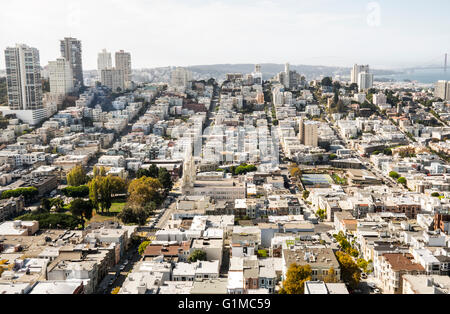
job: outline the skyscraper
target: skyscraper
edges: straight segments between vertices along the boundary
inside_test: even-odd
[[[351,81],[352,85],[354,83],[358,84],[359,75],[362,71],[363,72],[369,73],[369,65],[359,65],[355,64],[351,72]]]
[[[312,147],[318,147],[318,127],[317,123],[312,121],[309,121],[304,123],[304,145]]]
[[[372,88],[373,84],[373,74],[371,74],[367,72],[360,72],[358,76],[358,86],[360,91],[364,91],[368,89]]]
[[[304,120],[301,116],[301,118],[299,118],[299,140],[301,144],[304,144],[305,140],[305,127]]]
[[[440,98],[445,101],[446,100],[450,100],[450,82],[443,80],[441,80],[436,83],[435,88],[434,95],[436,98]]]
[[[122,70],[124,77],[125,88],[130,88],[131,83],[132,79],[131,56],[131,54],[122,50],[120,51],[115,53],[115,68],[118,70]]]
[[[111,53],[107,52],[106,48],[105,50],[104,48],[98,55],[98,71],[99,77],[101,74],[101,70],[110,69],[112,68],[112,60]]]
[[[262,79],[261,65],[260,64],[256,64],[255,66],[255,70],[252,74],[253,79],[253,83],[256,84],[261,85],[263,80]]]
[[[6,48],[5,53],[5,59],[7,78],[7,89],[9,108],[1,111],[14,114],[20,119],[27,123],[34,125],[38,123],[45,118],[45,113],[42,102],[42,89],[41,72],[39,52],[36,48],[29,47],[23,44],[18,44],[13,48]]]
[[[290,65],[291,64],[287,63],[285,65],[285,78],[284,76],[285,81],[283,85],[287,88],[289,89],[290,87],[290,76],[291,72],[290,71]]]
[[[112,92],[120,92],[125,90],[125,86],[124,77],[123,71],[118,69],[113,68],[111,69],[106,69],[101,71],[101,81],[102,85],[107,87],[111,89]]]
[[[192,73],[188,70],[184,68],[180,67],[177,67],[176,69],[171,72],[171,86],[176,87],[182,87],[187,88],[189,85],[189,83],[192,79]]]
[[[82,46],[80,41],[74,38],[66,38],[60,41],[61,56],[67,60],[71,65],[73,73],[74,85],[80,87],[84,85],[83,75],[82,60]]]
[[[73,91],[74,86],[73,85],[73,74],[71,66],[69,62],[63,58],[59,58],[55,61],[50,61],[48,66],[50,85],[50,91],[52,95],[57,96],[65,96]]]

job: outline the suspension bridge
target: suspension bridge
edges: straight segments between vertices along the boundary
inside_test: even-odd
[[[448,53],[443,54],[445,55],[439,55],[441,56],[437,57],[430,61],[418,66],[409,68],[404,68],[403,70],[407,72],[411,73],[418,70],[438,70],[440,69],[447,73],[448,65]]]

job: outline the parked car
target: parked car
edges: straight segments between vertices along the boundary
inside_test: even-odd
[[[125,268],[124,264],[123,266],[122,264],[119,269],[121,270],[119,271],[123,271]]]
[[[366,284],[373,290],[376,289],[376,285],[373,283],[370,282]]]
[[[362,279],[367,279],[368,277],[366,273],[362,273],[361,276]]]
[[[381,293],[379,289],[375,289],[374,292],[376,294],[380,294]]]

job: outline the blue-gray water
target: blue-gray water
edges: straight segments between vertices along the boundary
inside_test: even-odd
[[[434,83],[440,80],[450,80],[450,69],[448,69],[446,73],[443,69],[430,69],[426,70],[416,70],[412,72],[406,72],[402,74],[389,75],[383,76],[376,76],[376,78],[381,78],[392,79],[396,81],[402,81],[406,80],[415,81],[426,84]]]

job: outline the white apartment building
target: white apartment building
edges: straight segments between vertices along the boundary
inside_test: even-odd
[[[2,108],[3,115],[12,114],[16,114],[17,118],[31,125],[35,125],[42,121],[46,116],[42,101],[42,91],[41,72],[39,52],[36,48],[33,48],[23,44],[18,44],[14,47],[6,48],[5,53],[5,60],[7,76],[7,90],[9,107]]]
[[[118,51],[120,52],[116,52],[115,57],[115,68],[122,71],[123,79],[125,88],[130,88],[131,86],[132,77],[131,58],[131,54],[122,50]]]
[[[355,83],[358,84],[359,75],[362,71],[363,72],[369,73],[369,65],[359,65],[355,64],[353,67],[353,69],[351,71],[351,83]]]
[[[364,91],[373,87],[373,80],[374,78],[373,74],[371,74],[367,72],[363,72],[358,74],[358,86],[360,91]]]
[[[176,87],[182,87],[187,88],[189,84],[189,81],[193,80],[192,79],[192,73],[188,70],[184,68],[178,67],[176,69],[172,71],[171,76],[171,86]]]
[[[101,70],[101,84],[109,88],[114,92],[119,91],[123,91],[125,90],[125,86],[124,75],[123,70],[114,68],[112,69]]]
[[[108,53],[106,49],[104,49],[98,54],[98,58],[97,62],[98,66],[98,71],[99,75],[101,75],[101,71],[104,70],[112,69],[112,59],[111,54],[109,51]]]
[[[55,61],[50,61],[48,67],[49,71],[50,87],[50,91],[52,95],[58,97],[65,96],[73,91],[74,87],[73,82],[73,74],[71,66],[69,62],[63,58],[59,58]]]
[[[443,100],[450,100],[450,82],[443,80],[441,80],[436,83],[435,88],[434,96]]]
[[[305,121],[302,119],[300,119],[299,132],[299,138],[300,142],[306,146],[317,147],[318,147],[318,125],[316,122],[310,121]]]

